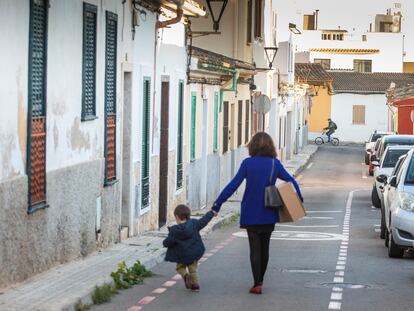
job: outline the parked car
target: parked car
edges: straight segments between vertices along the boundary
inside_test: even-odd
[[[384,136],[389,135],[396,134],[392,132],[376,131],[374,131],[370,136],[370,137],[366,143],[365,146],[365,164],[368,165],[369,165],[370,159],[371,154],[373,149],[374,148],[377,141],[378,140]]]
[[[398,145],[414,145],[414,135],[389,135],[382,137],[380,141],[380,144],[373,160],[381,161],[380,160],[387,146]]]
[[[404,250],[414,248],[414,155],[414,151],[411,149],[395,174],[390,179],[385,191],[387,192],[387,200],[384,204],[385,226],[385,243],[388,248],[388,255],[393,258],[401,258],[404,254]]]
[[[389,183],[393,176],[396,176],[402,164],[407,156],[407,154],[405,154],[398,159],[397,163],[394,168],[393,171],[388,178],[387,177],[382,190],[383,196],[382,194],[383,199],[381,201],[381,228],[380,235],[381,239],[385,239],[386,230],[385,217],[385,206],[390,206],[390,202],[389,193],[390,188]],[[379,182],[383,182],[385,178],[384,176],[380,175],[377,178]]]
[[[383,187],[385,182],[387,178],[392,172],[399,158],[410,151],[414,146],[389,146],[386,148],[380,161],[372,161],[375,168],[374,174],[375,178],[372,191],[372,202],[375,207],[381,208],[382,192]],[[382,176],[382,179],[377,177]]]
[[[369,166],[368,173],[369,171],[369,176],[373,176],[374,174],[374,166],[372,162],[376,159],[376,154],[380,145],[381,141],[381,139],[378,139],[372,151],[371,149],[371,156],[369,160]]]

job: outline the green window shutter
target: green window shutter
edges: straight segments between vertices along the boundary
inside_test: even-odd
[[[116,114],[116,73],[117,67],[116,63],[117,55],[117,15],[113,13],[106,11],[106,36],[105,73],[105,112],[108,114]]]
[[[41,1],[32,1],[31,6],[30,50],[29,65],[29,86],[30,98],[29,98],[32,109],[32,117],[36,117],[45,116],[46,100],[46,84],[47,40],[48,6],[48,0],[43,0]]]
[[[142,133],[142,166],[141,189],[141,208],[145,208],[149,205],[150,189],[150,178],[149,174],[150,158],[150,106],[151,102],[150,99],[151,87],[151,83],[150,78],[144,78],[143,93],[143,118],[142,122],[143,126]]]
[[[219,118],[218,111],[218,92],[215,92],[214,95],[214,124],[213,143],[213,151],[216,152],[218,151],[218,116]]]
[[[105,143],[104,147],[105,167],[105,177],[104,184],[108,185],[116,180],[116,72],[117,68],[116,64],[117,52],[117,15],[113,13],[106,11],[106,37],[105,60],[105,86],[104,84],[105,96],[104,100],[105,106]]]
[[[197,93],[193,92],[191,96],[191,125],[190,144],[190,160],[194,162],[196,155],[196,113]]]
[[[82,82],[82,120],[90,120],[96,118],[96,53],[97,31],[97,6],[87,3],[83,3],[83,59]]]
[[[183,184],[183,110],[184,88],[184,83],[183,81],[179,81],[178,98],[178,119],[177,142],[177,189],[178,189],[182,188]]]

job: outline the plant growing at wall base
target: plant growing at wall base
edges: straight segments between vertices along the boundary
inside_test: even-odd
[[[91,304],[84,304],[81,300],[77,300],[79,301],[75,304],[74,309],[76,311],[86,311],[90,310],[91,306]]]
[[[104,284],[101,286],[96,286],[91,296],[92,300],[94,304],[102,304],[110,301],[112,297],[113,296],[118,293],[117,289],[114,285],[110,284]]]
[[[145,278],[153,276],[152,272],[147,270],[138,260],[132,267],[127,267],[126,263],[122,262],[118,264],[117,271],[111,273],[111,277],[113,278],[115,285],[117,289],[127,289],[133,286],[138,284],[142,284]]]

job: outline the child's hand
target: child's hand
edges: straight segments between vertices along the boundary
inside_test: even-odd
[[[215,218],[216,216],[217,218],[218,214],[216,211],[212,210],[211,210],[213,213]]]

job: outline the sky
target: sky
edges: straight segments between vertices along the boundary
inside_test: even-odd
[[[410,61],[414,62],[414,0],[281,0],[273,2],[278,14],[278,41],[287,41],[289,34],[287,27],[289,22],[296,23],[301,29],[303,22],[303,14],[312,14],[316,9],[320,9],[319,14],[318,29],[337,29],[339,25],[343,29],[350,31],[354,29],[358,32],[363,32],[369,30],[369,24],[372,23],[374,28],[376,14],[385,14],[387,9],[394,8],[395,3],[400,3],[403,16],[402,26],[402,30],[406,37],[406,49],[407,55],[405,61]]]

